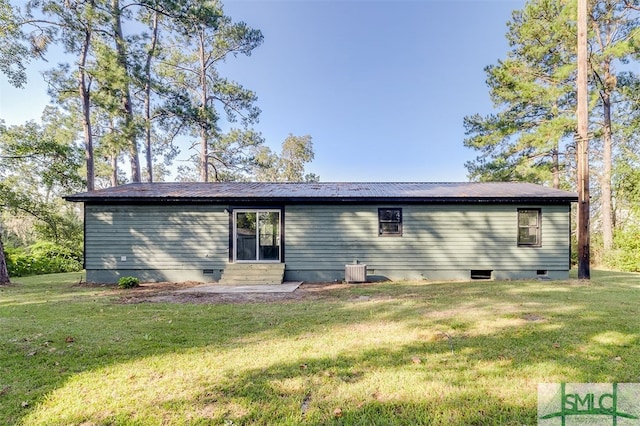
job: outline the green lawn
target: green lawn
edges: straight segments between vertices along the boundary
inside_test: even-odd
[[[440,283],[410,282],[357,285],[331,291],[316,300],[237,304],[120,304],[118,298],[129,290],[76,286],[81,274],[65,274],[15,279],[16,284],[0,288],[0,423],[32,425],[116,425],[371,424],[516,425],[536,423],[537,384],[541,382],[640,382],[640,274],[594,271],[592,281],[547,282],[537,281]]]

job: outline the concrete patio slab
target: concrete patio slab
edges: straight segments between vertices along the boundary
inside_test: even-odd
[[[281,284],[271,285],[229,285],[207,284],[200,285],[193,287],[176,291],[176,293],[259,293],[290,293],[296,290],[302,283],[302,281],[296,281],[294,282],[285,282]]]

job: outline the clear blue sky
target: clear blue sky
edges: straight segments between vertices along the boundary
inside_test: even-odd
[[[504,57],[508,49],[504,33],[512,10],[522,8],[525,1],[515,0],[492,1],[470,0],[359,1],[355,0],[316,1],[312,0],[266,1],[226,0],[225,12],[237,21],[243,20],[264,33],[264,43],[249,57],[232,58],[221,68],[222,74],[257,92],[262,115],[255,128],[263,134],[269,146],[278,152],[281,143],[289,133],[313,136],[316,158],[306,169],[319,175],[322,181],[467,181],[464,162],[475,157],[476,153],[463,147],[463,117],[475,113],[486,114],[493,111],[485,81],[484,67]],[[11,88],[3,79],[0,83],[0,117],[8,124],[20,124],[31,119],[37,120],[49,99],[39,71],[56,63],[53,58],[49,65],[37,64],[31,69],[29,85],[23,90]]]

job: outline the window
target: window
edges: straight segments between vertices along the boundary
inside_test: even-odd
[[[402,209],[398,208],[381,208],[378,210],[379,216],[379,236],[402,236]]]
[[[518,246],[528,246],[537,247],[541,246],[541,209],[518,209]]]

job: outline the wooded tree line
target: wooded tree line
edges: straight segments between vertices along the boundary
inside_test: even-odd
[[[490,97],[497,111],[487,116],[475,115],[465,117],[464,123],[466,134],[465,145],[479,152],[478,158],[465,164],[472,180],[529,181],[566,189],[576,190],[576,45],[576,2],[572,0],[530,0],[522,10],[514,10],[506,35],[510,48],[505,58],[485,68]],[[589,79],[590,151],[592,207],[592,240],[596,262],[624,270],[640,271],[640,76],[635,72],[640,58],[640,7],[636,0],[589,0]]]
[[[55,106],[44,111],[42,122],[0,127],[0,203],[3,207],[3,236],[16,246],[48,241],[78,251],[81,222],[58,197],[64,193],[125,183],[164,180],[177,153],[176,138],[189,140],[194,151],[189,164],[178,167],[178,180],[222,181],[227,180],[318,180],[314,174],[305,174],[305,165],[314,158],[311,137],[289,135],[278,154],[270,150],[254,127],[260,117],[256,93],[220,73],[220,63],[237,55],[248,55],[263,42],[263,33],[225,15],[219,1],[175,0],[0,0],[0,70],[14,86],[25,86],[28,63],[48,58],[52,66],[45,74]],[[530,0],[522,10],[514,11],[506,30],[509,48],[505,58],[486,68],[487,84],[497,112],[486,116],[474,115],[465,118],[466,146],[478,151],[478,157],[466,164],[471,180],[530,181],[567,189],[575,189],[575,148],[576,0]],[[589,6],[590,102],[593,227],[597,259],[619,269],[640,270],[640,79],[634,71],[640,58],[639,0],[591,0]]]
[[[283,141],[281,153],[273,152],[254,128],[260,116],[256,93],[221,73],[220,64],[238,55],[248,55],[263,42],[263,33],[225,15],[220,1],[179,0],[0,0],[0,70],[13,86],[22,87],[28,84],[26,70],[30,63],[44,59],[53,65],[44,74],[54,106],[46,107],[41,123],[31,122],[16,126],[0,125],[0,203],[3,207],[3,234],[14,248],[45,240],[74,250],[76,258],[81,251],[79,220],[59,198],[63,194],[84,189],[91,190],[128,182],[152,182],[165,180],[178,153],[177,140],[188,141],[192,155],[189,162],[177,168],[177,180],[188,181],[268,180],[273,181],[317,181],[319,176],[305,173],[305,165],[315,157],[311,137],[290,135]],[[76,236],[67,242],[60,233],[63,227],[77,230]],[[45,233],[40,235],[30,225],[35,221]]]

